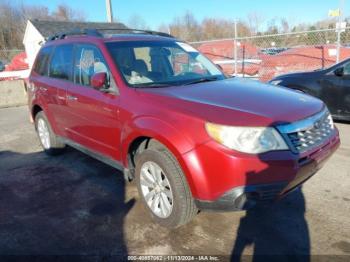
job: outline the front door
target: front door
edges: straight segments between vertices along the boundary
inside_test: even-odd
[[[339,78],[340,93],[338,101],[339,105],[338,107],[339,113],[342,116],[346,117],[350,117],[350,62],[344,64],[344,71],[343,76]]]
[[[350,116],[350,62],[343,64],[333,70],[329,72],[321,78],[320,83],[321,86],[320,97],[327,105],[329,109],[332,114],[339,117]],[[339,67],[343,68],[343,76],[338,76],[334,73]]]
[[[339,81],[339,77],[334,74],[333,72],[329,72],[321,77],[319,82],[321,87],[319,94],[319,97],[327,106],[332,115],[336,115],[337,114],[338,106],[338,100],[337,96],[339,95],[340,90]]]
[[[74,85],[68,88],[66,92],[67,103],[69,112],[69,116],[67,120],[66,126],[68,137],[72,140],[96,152],[110,157],[116,160],[120,160],[120,130],[121,126],[118,117],[119,97],[117,94],[107,93],[92,88],[91,83],[91,78],[94,73],[102,72],[106,72],[109,80],[106,84],[112,88],[116,88],[111,74],[107,64],[102,54],[96,46],[88,44],[75,45],[74,54]]]

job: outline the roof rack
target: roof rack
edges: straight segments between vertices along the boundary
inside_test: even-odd
[[[75,29],[73,30],[68,32],[64,32],[53,35],[49,37],[48,36],[48,41],[52,41],[66,38],[67,36],[80,35],[85,35],[98,37],[102,37],[104,36],[97,31],[98,30],[92,29]]]
[[[136,34],[147,34],[160,36],[173,38],[175,37],[167,33],[155,31],[149,30],[136,29],[128,28],[115,28],[111,29],[105,28],[98,28],[95,30],[100,31],[119,31],[123,33]]]
[[[98,31],[108,31],[108,35],[116,35],[125,33],[130,34],[147,34],[165,37],[175,38],[171,35],[166,33],[148,30],[133,29],[127,28],[97,28],[89,29],[91,28],[87,28],[85,29],[76,29],[72,30],[72,31],[59,33],[52,36],[48,37],[48,41],[52,41],[66,38],[68,36],[80,35],[84,35],[98,37],[104,37],[105,35]]]

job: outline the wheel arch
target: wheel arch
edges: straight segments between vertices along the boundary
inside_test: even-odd
[[[38,113],[41,111],[43,111],[43,108],[39,105],[38,104],[34,104],[32,107],[31,112],[31,116],[34,121],[35,119],[35,117],[37,114]]]
[[[191,173],[182,156],[185,153],[194,148],[194,145],[182,134],[170,125],[163,121],[152,118],[143,118],[135,121],[130,125],[123,129],[122,135],[127,130],[133,130],[133,132],[126,134],[122,142],[122,161],[124,166],[131,170],[135,167],[135,157],[141,152],[152,144],[159,143],[167,149],[178,161],[186,177],[188,183],[193,195],[196,195],[195,184],[191,175]]]
[[[33,101],[33,103],[31,107],[30,114],[31,117],[34,123],[35,119],[35,115],[36,117],[37,113],[43,111],[46,116],[47,117],[52,129],[56,135],[57,133],[58,135],[58,127],[55,120],[54,116],[53,116],[48,108],[44,102],[40,100],[35,100],[37,101]]]
[[[317,97],[317,95],[313,89],[313,88],[305,86],[307,85],[295,84],[287,84],[286,87],[292,89],[296,91],[302,92],[302,93]]]

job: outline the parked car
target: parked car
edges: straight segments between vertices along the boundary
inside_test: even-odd
[[[289,49],[290,48],[280,47],[271,47],[273,48],[269,48],[261,49],[261,53],[269,55],[275,55],[285,51]]]
[[[281,75],[271,80],[270,83],[275,85],[284,86],[316,97],[324,101],[328,107],[334,119],[350,121],[350,59],[347,59],[326,69],[309,72],[304,72]]]
[[[187,223],[201,210],[240,210],[249,208],[258,203],[279,199],[297,187],[313,175],[340,144],[338,132],[324,103],[317,99],[303,94],[249,80],[239,79],[227,79],[217,67],[198,51],[186,43],[163,33],[146,31],[111,34],[107,36],[100,32],[89,29],[76,35],[64,34],[52,37],[40,50],[29,79],[29,107],[41,145],[46,153],[52,155],[62,152],[65,145],[69,145],[123,171],[125,178],[129,180],[135,179],[141,199],[151,215],[161,225],[174,228]]]
[[[0,63],[0,72],[4,71],[5,70],[5,66],[3,62],[1,60]]]

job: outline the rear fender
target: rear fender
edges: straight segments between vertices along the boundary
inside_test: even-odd
[[[33,119],[34,122],[35,120],[35,116],[33,115],[35,106],[39,106],[43,111],[48,119],[51,127],[54,133],[57,134],[58,134],[58,128],[53,116],[48,108],[46,103],[43,100],[45,99],[41,99],[40,95],[39,97],[34,97],[32,101],[30,110],[31,116]]]

